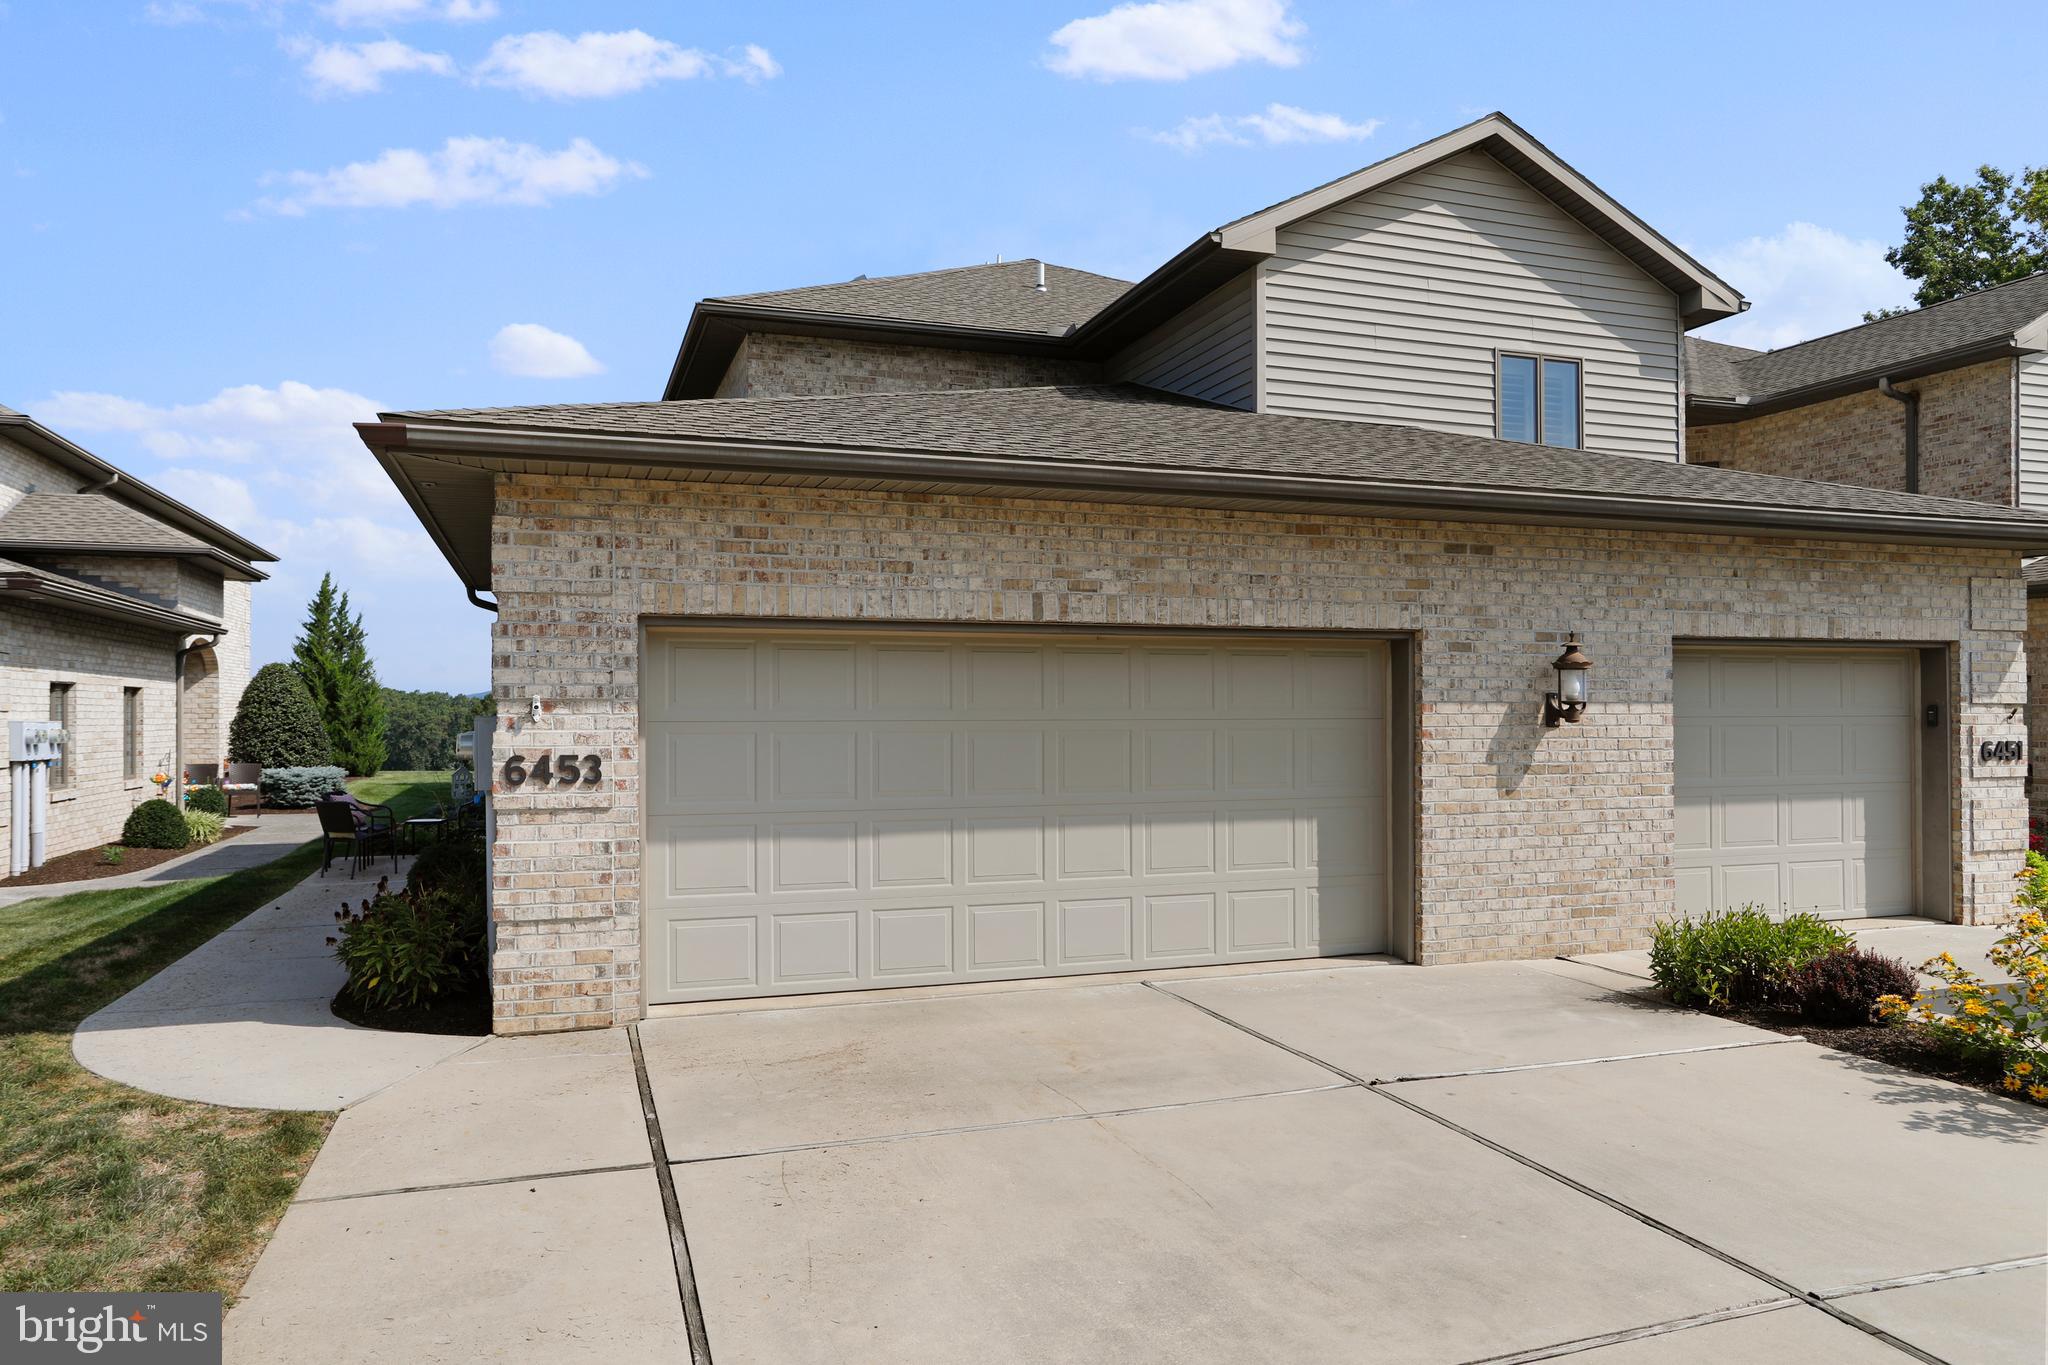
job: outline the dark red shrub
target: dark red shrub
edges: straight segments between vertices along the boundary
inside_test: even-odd
[[[1787,974],[1777,991],[1780,1002],[1814,1024],[1835,1027],[1848,1027],[1872,1023],[1878,997],[1889,994],[1911,999],[1918,986],[1913,970],[1903,961],[1855,947],[1832,951]]]

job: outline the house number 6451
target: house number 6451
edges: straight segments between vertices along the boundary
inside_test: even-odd
[[[564,787],[576,785],[595,785],[602,781],[602,755],[564,753],[557,755],[543,753],[529,765],[525,755],[515,754],[508,757],[500,772],[507,787],[519,787],[530,781],[537,785],[545,786],[552,782]]]
[[[2009,738],[2008,740],[1985,740],[1980,743],[1979,760],[1983,762],[2016,762],[2024,757],[2024,741]]]

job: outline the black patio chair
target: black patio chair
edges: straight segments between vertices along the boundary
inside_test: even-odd
[[[323,799],[315,803],[321,827],[322,859],[321,877],[324,877],[337,849],[346,849],[351,863],[350,877],[358,875],[364,862],[384,853],[389,853],[395,872],[399,853],[396,827],[389,822],[375,823],[367,811],[351,800]]]

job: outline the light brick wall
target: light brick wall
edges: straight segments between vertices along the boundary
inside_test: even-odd
[[[1686,461],[1781,476],[1904,491],[1905,405],[1870,390],[1735,423],[1690,427],[1686,434]],[[1921,493],[2008,505],[2013,504],[2013,361],[1997,360],[1900,384],[1900,389],[1920,393]]]
[[[131,807],[157,793],[147,777],[171,746],[175,722],[174,655],[177,639],[169,632],[132,627],[100,618],[0,603],[0,721],[47,718],[51,683],[71,682],[74,742],[69,752],[73,778],[67,788],[53,793],[46,842],[49,857],[116,840]],[[134,686],[144,690],[144,726],[141,771],[133,781],[123,776],[122,726],[123,688]],[[0,849],[6,846],[11,809],[7,774],[0,772]]]
[[[0,513],[5,513],[27,492],[75,492],[84,485],[76,474],[41,455],[0,436]]]
[[[222,617],[226,632],[215,647],[220,669],[217,753],[224,758],[228,748],[228,732],[252,673],[252,585],[244,582],[225,582],[222,587]]]
[[[2048,747],[2048,683],[2048,596],[2031,596],[2027,602],[2028,706],[2029,755],[2032,775],[2029,791],[2031,818],[2048,826]]]
[[[1418,661],[1418,958],[1437,963],[1641,946],[1652,919],[1673,910],[1672,638],[1954,643],[1953,865],[1961,917],[1979,921],[2005,913],[2025,819],[2020,773],[1972,769],[1965,740],[2004,723],[2023,678],[2024,606],[2014,558],[1990,552],[1638,532],[1508,527],[997,499],[713,488],[688,484],[502,477],[494,533],[493,683],[501,714],[492,772],[513,752],[605,751],[608,780],[598,792],[526,788],[494,794],[495,1026],[504,1033],[606,1025],[638,1018],[641,1004],[638,646],[642,619],[704,617],[1397,631],[1413,633]],[[1538,713],[1561,632],[1576,626],[1596,662],[1594,702],[1581,726],[1543,730]],[[533,694],[549,708],[537,727],[524,719]]]
[[[718,398],[762,398],[1037,386],[1100,382],[1099,367],[1089,362],[858,341],[756,333],[743,340],[714,396]]]

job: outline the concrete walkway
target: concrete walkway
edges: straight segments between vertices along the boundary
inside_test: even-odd
[[[310,811],[267,812],[260,818],[237,817],[230,824],[250,827],[246,834],[134,872],[70,882],[0,888],[0,907],[81,892],[150,885],[218,876],[266,864],[280,858],[319,834],[318,818]]]
[[[2048,1112],[1708,1016],[1663,1009],[1615,972],[1546,961],[1437,968],[1357,964],[1038,983],[692,1012],[607,1032],[488,1041],[345,1110],[225,1325],[230,1363],[707,1360],[730,1365],[818,1362],[1497,1362],[1584,1358],[1591,1365],[1783,1360],[1905,1365],[1908,1360],[2038,1365],[2048,1349]]]
[[[478,1038],[367,1030],[341,1021],[328,1006],[346,978],[325,939],[335,931],[334,912],[344,900],[356,905],[373,894],[382,874],[401,886],[406,858],[395,875],[387,858],[359,880],[347,879],[347,862],[339,862],[324,879],[316,874],[84,1021],[74,1037],[73,1052],[80,1064],[103,1077],[156,1093],[227,1106],[303,1110],[339,1110],[480,1042]]]

